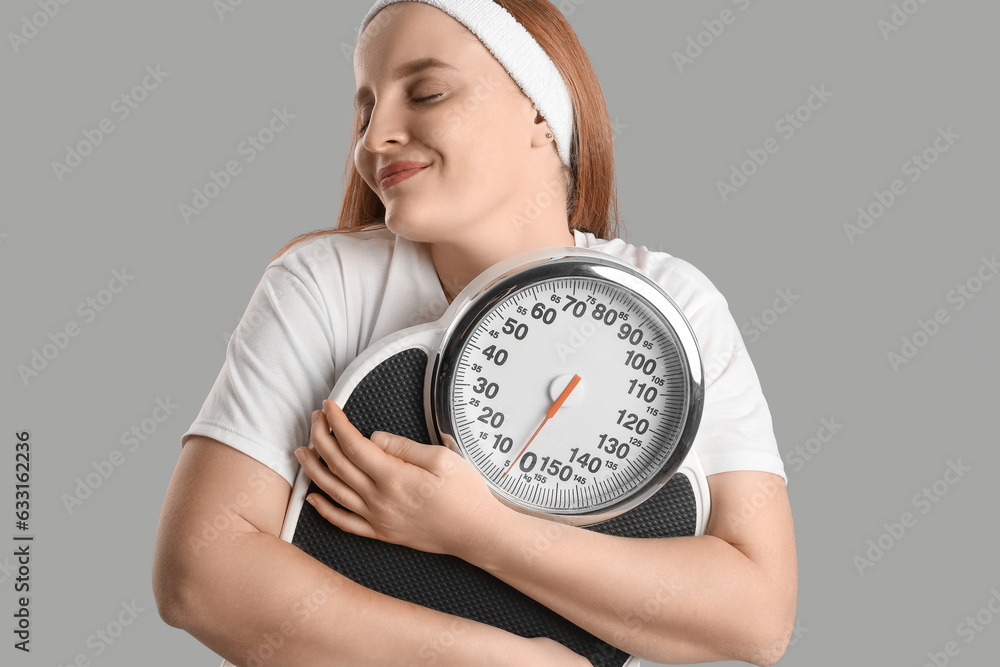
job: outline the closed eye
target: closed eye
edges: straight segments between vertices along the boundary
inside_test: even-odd
[[[416,103],[424,103],[437,98],[443,96],[443,93],[440,93],[421,98],[419,98],[412,100]],[[366,129],[369,123],[370,122],[366,122],[360,129],[358,133],[359,135],[363,133]]]

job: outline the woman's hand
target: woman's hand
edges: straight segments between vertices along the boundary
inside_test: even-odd
[[[323,517],[346,532],[407,546],[423,551],[450,554],[470,561],[487,552],[495,541],[501,539],[505,519],[512,511],[496,499],[477,470],[460,455],[446,447],[421,444],[398,435],[376,432],[371,439],[365,438],[350,422],[339,406],[331,401],[324,401],[324,411],[315,410],[312,416],[311,442],[316,451],[302,446],[295,452],[308,477],[346,509],[337,507],[319,493],[306,497]],[[325,461],[329,469],[323,466],[317,455]]]

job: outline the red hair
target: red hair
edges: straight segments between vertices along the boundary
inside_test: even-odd
[[[601,87],[588,57],[572,28],[558,9],[549,0],[492,0],[504,8],[531,34],[550,57],[565,81],[573,104],[574,126],[569,167],[562,166],[568,182],[567,216],[569,229],[593,233],[597,238],[614,239],[621,233],[620,213],[618,209],[614,165],[612,124]],[[355,168],[353,156],[360,137],[361,119],[359,114],[355,114],[347,162],[344,174],[347,184],[337,227],[299,234],[274,255],[272,261],[298,242],[326,234],[354,232],[385,227],[385,206]]]

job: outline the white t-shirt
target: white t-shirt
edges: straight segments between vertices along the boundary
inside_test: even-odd
[[[224,364],[198,416],[182,437],[182,445],[191,435],[204,435],[231,446],[272,468],[293,485],[298,466],[293,450],[309,444],[311,414],[328,398],[343,369],[370,344],[391,333],[440,318],[448,305],[426,244],[413,242],[384,228],[360,232],[331,234],[299,242],[267,267],[228,346]],[[656,281],[685,313],[697,337],[705,370],[705,405],[693,446],[707,475],[735,470],[765,470],[787,479],[774,435],[771,417],[755,370],[725,298],[702,272],[682,259],[617,240],[606,240],[575,230],[575,245],[592,248],[632,263]]]

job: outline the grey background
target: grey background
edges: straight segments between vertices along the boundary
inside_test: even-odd
[[[629,242],[683,257],[705,272],[728,299],[762,383],[789,478],[800,571],[797,633],[781,664],[817,667],[853,663],[922,665],[953,640],[959,649],[951,664],[986,665],[1000,648],[1000,619],[968,638],[957,626],[985,606],[1000,583],[995,486],[1000,280],[989,281],[960,311],[946,296],[1000,249],[995,200],[998,172],[998,5],[971,1],[903,3],[920,9],[886,39],[877,25],[894,11],[889,1],[622,2],[574,0],[561,5],[593,61],[620,132],[616,139],[618,186]],[[8,35],[39,10],[37,0],[10,0],[0,8],[2,103],[0,244],[3,326],[0,540],[12,545],[14,431],[30,430],[32,446],[32,651],[28,656],[12,649],[13,575],[0,569],[4,665],[65,665],[82,652],[96,665],[218,665],[219,659],[187,634],[163,624],[154,607],[150,570],[157,517],[185,432],[223,364],[226,345],[270,256],[297,233],[334,225],[340,205],[354,85],[350,54],[369,1],[245,3],[220,16],[210,2],[72,1],[15,52]],[[186,225],[177,208],[232,158],[244,169],[205,211]],[[725,202],[715,185],[771,136],[782,148]],[[60,183],[50,165],[108,116],[116,129]],[[275,106],[297,117],[252,164],[236,153],[239,142],[266,125]],[[907,192],[852,244],[843,228],[898,177]],[[27,386],[16,370],[71,320],[82,330]],[[125,462],[71,513],[61,499],[116,448]],[[939,126],[961,136],[915,184],[904,175],[902,164],[931,145]],[[170,74],[124,121],[110,109],[113,100],[140,83],[147,65]],[[736,19],[681,72],[672,57],[726,8]],[[940,308],[950,317],[910,362],[894,370],[887,359]],[[775,122],[807,101],[811,85],[834,94],[789,140],[775,131]],[[152,415],[158,398],[180,406],[133,453],[123,450],[120,435]],[[144,610],[99,657],[86,640],[133,600]],[[76,305],[100,292],[122,267],[136,278],[91,322],[84,322]],[[862,574],[854,562],[908,510],[917,522]],[[970,469],[924,514],[913,498],[958,460]],[[824,417],[844,426],[807,461],[793,464],[794,450],[815,437]],[[786,312],[771,319],[777,289],[799,297]],[[751,336],[752,317],[767,318],[768,330]]]

